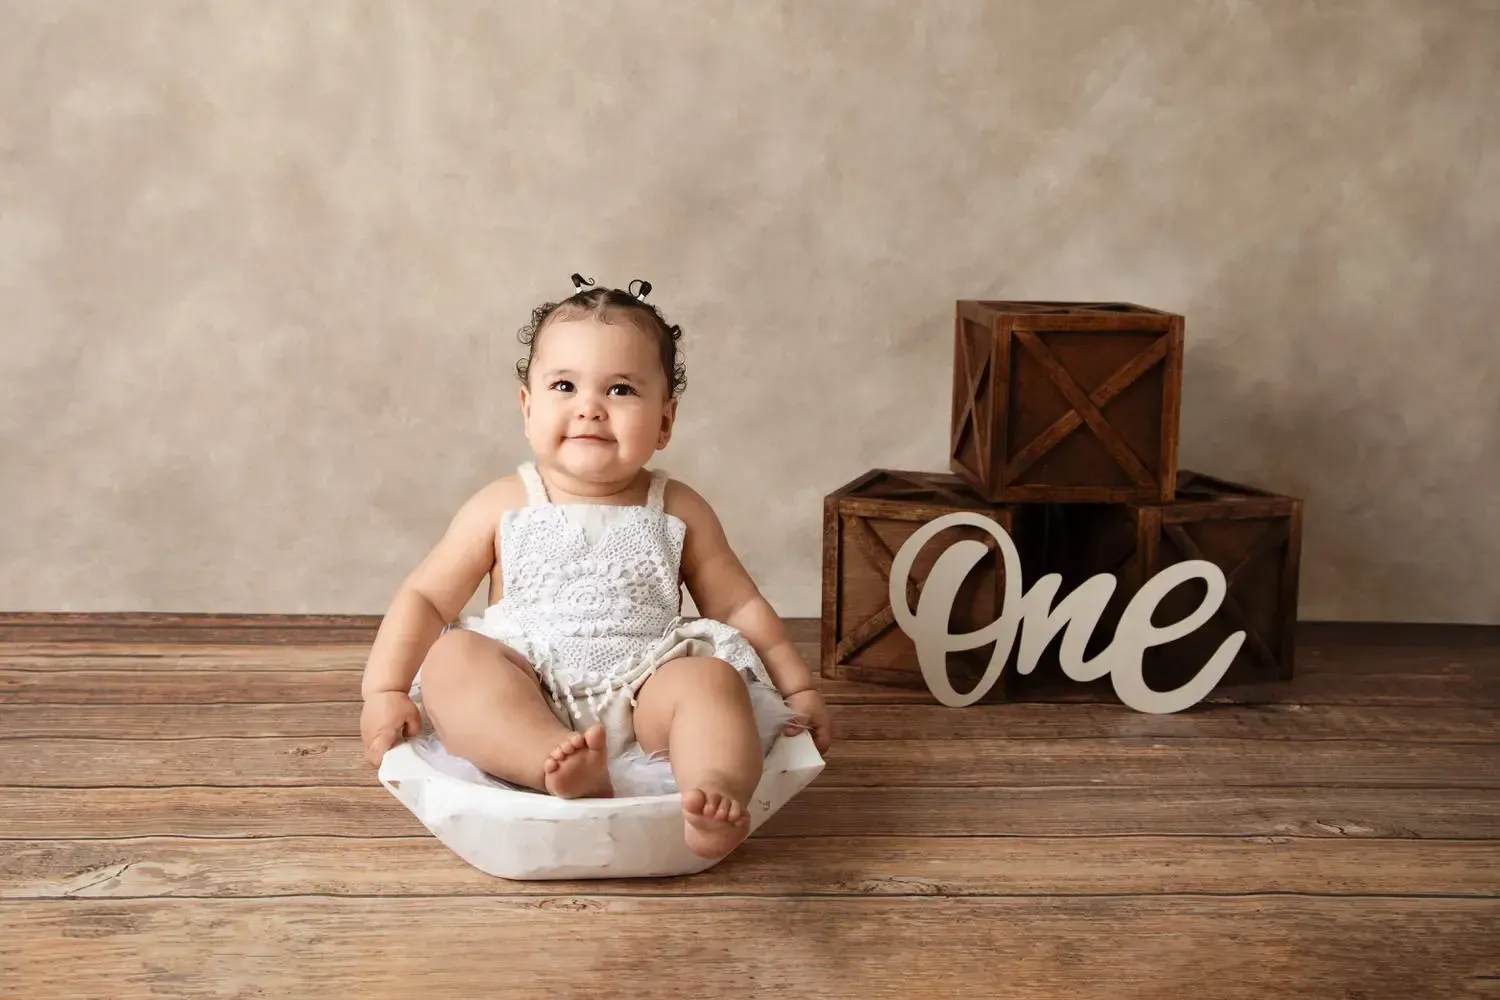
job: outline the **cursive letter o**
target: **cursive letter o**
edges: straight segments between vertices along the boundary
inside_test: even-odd
[[[948,624],[958,590],[973,567],[989,551],[983,543],[972,540],[958,540],[939,556],[925,581],[915,616],[908,607],[904,593],[915,558],[925,543],[945,527],[965,524],[980,528],[996,539],[1003,558],[1007,596],[1006,609],[1010,609],[1010,585],[1022,583],[1019,555],[1010,537],[994,520],[972,512],[954,512],[925,523],[904,542],[893,559],[887,592],[895,621],[914,643],[924,681],[940,702],[951,707],[962,707],[976,702],[994,685],[1008,660],[1018,623],[1015,615],[1007,613],[978,631],[956,636],[948,632]],[[975,648],[991,641],[997,643],[982,677],[971,692],[962,695],[951,686],[947,674],[947,653]]]

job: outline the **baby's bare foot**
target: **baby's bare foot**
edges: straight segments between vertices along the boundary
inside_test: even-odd
[[[749,813],[742,804],[721,793],[702,789],[692,789],[682,794],[685,843],[694,854],[704,858],[720,858],[728,854],[749,835]]]
[[[544,764],[544,782],[546,791],[559,798],[613,798],[613,790],[608,771],[605,751],[606,739],[604,726],[596,724],[582,734],[574,733],[552,752]]]

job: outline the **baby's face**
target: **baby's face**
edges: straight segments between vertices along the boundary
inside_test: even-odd
[[[667,395],[667,382],[656,346],[651,337],[630,321],[604,323],[592,316],[548,323],[541,332],[530,362],[528,386],[522,389],[521,399],[526,435],[539,459],[582,481],[606,483],[623,479],[640,469],[669,439],[677,401]]]

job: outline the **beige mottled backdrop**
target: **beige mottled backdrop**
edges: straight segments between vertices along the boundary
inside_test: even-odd
[[[818,614],[821,496],[869,467],[944,468],[954,299],[981,296],[1129,299],[1187,315],[1183,464],[1307,498],[1302,617],[1500,622],[1500,8],[1494,2],[1227,0],[498,2],[351,0],[0,0],[0,609],[378,613],[466,495],[526,457],[515,400],[516,328],[577,269],[609,283],[647,276],[671,318],[685,325],[689,385],[677,438],[659,462],[713,499],[744,559],[783,615]]]

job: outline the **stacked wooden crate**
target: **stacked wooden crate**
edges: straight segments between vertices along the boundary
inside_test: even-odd
[[[892,559],[906,539],[925,524],[952,511],[979,512],[999,524],[1017,545],[1023,579],[1008,586],[1027,590],[1045,573],[1062,577],[1058,600],[1096,573],[1112,574],[1119,583],[1085,653],[1090,657],[1113,638],[1115,623],[1132,595],[1160,570],[1185,559],[1210,560],[1226,575],[1227,593],[1215,617],[1189,635],[1146,651],[1145,679],[1155,690],[1173,689],[1199,670],[1230,631],[1245,630],[1247,639],[1221,685],[1292,676],[1303,502],[1177,466],[1184,327],[1183,316],[1131,304],[963,300],[956,305],[950,447],[945,472],[873,469],[825,497],[821,669],[826,677],[908,687],[924,687],[913,644],[897,625],[888,594]],[[946,528],[918,554],[907,587],[908,607],[915,608],[922,580],[942,550],[958,537],[976,538],[991,549],[961,588],[948,625],[953,634],[976,631],[997,618],[1007,582],[995,539],[975,527]],[[1022,697],[1064,685],[1055,656],[1059,635],[1031,675],[1018,675],[1013,651],[1003,679],[984,700]],[[1200,605],[1206,587],[1194,579],[1171,590],[1152,619],[1162,626],[1181,620]],[[949,679],[960,692],[973,688],[991,657],[992,645],[949,654]]]

